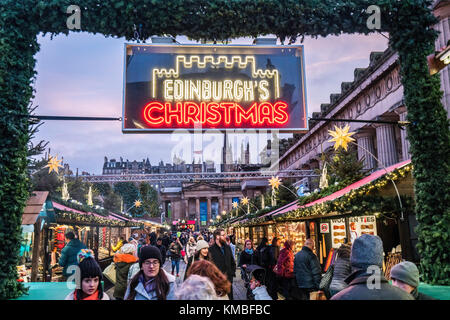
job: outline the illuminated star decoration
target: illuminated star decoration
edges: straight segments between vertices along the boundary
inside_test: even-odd
[[[328,130],[329,134],[334,138],[330,140],[327,141],[330,142],[335,142],[334,147],[335,150],[338,150],[341,145],[347,152],[347,144],[351,142],[356,140],[350,137],[356,132],[348,132],[350,128],[347,124],[343,129],[336,126],[333,127],[335,127],[335,131]]]
[[[59,170],[59,167],[64,167],[60,164],[62,161],[63,160],[58,160],[56,155],[55,157],[50,156],[50,158],[46,166],[44,166],[49,168],[49,174],[53,171],[55,171],[57,174]]]
[[[238,202],[233,202],[232,206],[234,207],[232,208],[237,208],[238,206]]]
[[[136,200],[134,203],[135,207],[137,207],[137,208],[141,206],[141,201],[140,200]]]
[[[247,205],[249,203],[249,199],[246,197],[245,197],[241,199],[241,203],[244,205]]]
[[[271,185],[272,189],[278,189],[281,182],[281,180],[277,177],[279,176],[275,177],[272,176],[272,178],[268,180],[270,185]]]

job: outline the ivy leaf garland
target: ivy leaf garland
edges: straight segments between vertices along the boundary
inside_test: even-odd
[[[425,57],[433,50],[437,33],[431,27],[438,22],[429,8],[433,2],[426,0],[397,1],[379,0],[338,1],[326,0],[293,1],[289,0],[184,0],[151,0],[117,1],[78,0],[77,4],[81,9],[81,31],[103,34],[107,36],[124,37],[128,40],[135,39],[134,25],[140,26],[140,39],[147,39],[152,35],[184,35],[196,40],[206,39],[219,41],[241,37],[274,34],[283,41],[294,40],[300,36],[321,36],[358,33],[390,32],[390,45],[399,52],[402,81],[408,114],[407,120],[413,124],[408,129],[415,180],[416,210],[419,223],[419,250],[424,281],[433,284],[450,284],[450,262],[446,242],[449,238],[450,202],[450,139],[449,124],[445,110],[442,108],[439,75],[429,76]],[[39,49],[36,38],[39,33],[68,34],[66,9],[72,2],[67,0],[37,1],[3,0],[0,9],[0,99],[0,209],[0,242],[13,244],[0,250],[0,299],[8,299],[20,296],[24,291],[24,286],[16,281],[21,232],[21,215],[29,196],[28,187],[27,167],[28,121],[13,114],[27,114],[27,107],[33,96],[32,82],[34,78],[35,56]],[[381,30],[368,30],[366,23],[369,16],[365,10],[371,5],[378,5],[382,13]]]

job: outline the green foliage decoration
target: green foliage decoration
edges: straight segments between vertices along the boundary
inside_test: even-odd
[[[75,3],[81,8],[81,31],[135,40],[135,25],[139,31],[139,40],[144,40],[153,35],[184,35],[196,40],[206,39],[219,41],[233,38],[274,34],[283,41],[291,41],[304,36],[322,36],[359,33],[389,32],[391,46],[399,52],[402,80],[410,124],[408,131],[413,162],[415,166],[416,210],[419,222],[419,248],[424,281],[434,284],[450,284],[449,254],[447,249],[450,194],[450,138],[448,121],[440,100],[442,96],[438,76],[429,77],[425,58],[433,49],[437,33],[431,27],[438,22],[430,10],[431,0],[390,1],[386,0],[360,0],[356,1],[312,0],[301,1],[287,0],[140,0],[118,1],[79,0]],[[27,174],[27,152],[29,121],[16,115],[29,113],[27,107],[33,96],[32,82],[35,76],[35,56],[39,49],[36,36],[41,32],[56,35],[60,33],[68,34],[66,9],[74,2],[70,0],[2,0],[0,7],[0,211],[0,242],[5,244],[0,252],[0,299],[18,298],[24,291],[23,285],[17,282],[16,268],[20,244],[20,232],[21,216],[29,195],[29,178]],[[371,5],[378,5],[382,14],[381,29],[377,30],[369,29],[366,23],[369,16],[365,10]]]

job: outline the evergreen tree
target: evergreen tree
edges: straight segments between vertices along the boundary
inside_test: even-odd
[[[131,209],[132,215],[137,216],[144,216],[146,215],[151,217],[155,217],[159,216],[159,202],[158,195],[157,191],[150,186],[150,184],[144,182],[139,185],[139,192],[142,203],[141,207]]]
[[[329,158],[328,165],[329,185],[333,185],[337,181],[341,187],[347,186],[359,180],[364,177],[363,167],[364,165],[362,160],[358,160],[358,157],[356,147],[352,146],[346,151],[342,148]]]
[[[120,212],[121,206],[121,199],[120,195],[117,194],[112,191],[112,189],[110,189],[109,193],[103,196],[104,201],[103,203],[103,207],[108,210],[114,212]]]
[[[283,180],[277,191],[277,196],[276,194],[277,200],[277,205],[284,205],[293,201],[297,199],[295,186],[293,187],[289,180]]]
[[[135,184],[131,182],[119,182],[114,185],[114,193],[115,193],[122,197],[124,205],[124,209],[125,211],[133,206],[135,201],[139,199],[139,191]],[[132,208],[130,211],[133,210]]]
[[[60,196],[61,194],[62,180],[60,180],[57,173],[53,170],[49,175],[48,168],[44,168],[47,164],[47,160],[43,158],[41,160],[34,162],[33,166],[34,174],[32,174],[31,179],[32,190],[37,191],[49,191],[51,196]]]

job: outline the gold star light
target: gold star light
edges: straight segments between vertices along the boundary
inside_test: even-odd
[[[238,206],[238,202],[233,202],[232,206],[234,207],[232,208],[237,208]]]
[[[330,142],[335,142],[334,147],[335,150],[338,150],[341,145],[347,152],[347,144],[351,142],[356,140],[350,137],[356,132],[348,132],[350,128],[347,124],[344,128],[340,128],[336,126],[334,126],[336,131],[328,130],[329,134],[334,138],[332,139],[327,141]]]
[[[244,205],[247,205],[249,203],[249,199],[246,197],[245,197],[241,199],[241,203]]]
[[[134,203],[135,207],[137,207],[137,208],[141,206],[141,201],[140,200],[136,200]]]
[[[57,174],[59,170],[59,167],[64,167],[60,164],[62,161],[63,160],[58,160],[56,155],[55,157],[50,156],[50,158],[47,165],[44,167],[48,167],[49,168],[49,172],[47,173],[52,173],[50,172],[55,171]]]
[[[271,185],[272,189],[278,189],[281,182],[281,180],[277,177],[279,176],[275,177],[272,176],[272,178],[268,180],[270,185]]]

